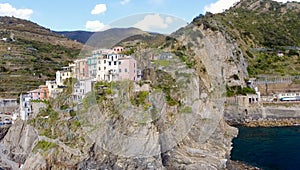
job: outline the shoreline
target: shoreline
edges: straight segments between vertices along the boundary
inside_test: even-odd
[[[232,170],[263,170],[259,168],[251,165],[247,163],[241,161],[235,160],[230,160],[232,159],[228,160],[227,165],[226,163],[226,168]]]
[[[300,118],[294,119],[296,118],[291,118],[293,119],[284,119],[266,120],[253,120],[249,121],[237,122],[227,121],[227,122],[230,126],[234,126],[234,127],[238,126],[249,127],[283,127],[300,126]]]

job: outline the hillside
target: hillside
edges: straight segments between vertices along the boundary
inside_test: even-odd
[[[62,35],[70,39],[75,40],[76,40],[87,45],[99,48],[110,48],[112,47],[122,40],[135,35],[147,35],[148,33],[136,28],[112,28],[107,30],[98,32],[75,31],[59,32],[55,32]]]
[[[250,76],[268,75],[277,75],[281,76],[288,75],[299,75],[300,67],[300,58],[299,54],[300,46],[300,3],[296,2],[280,3],[269,0],[249,0],[251,1],[243,0],[240,3],[223,13],[217,14],[216,15],[208,14],[205,16],[200,15],[200,16],[194,19],[193,23],[196,25],[200,23],[204,23],[204,28],[214,30],[219,30],[231,37],[240,44],[244,54],[247,56],[247,60],[249,65],[248,70]],[[283,56],[278,56],[279,52],[283,54]]]
[[[75,40],[81,43],[85,44],[88,40],[95,32],[83,31],[53,31],[56,33],[66,37],[72,40]]]
[[[38,25],[32,22],[12,17],[0,17],[0,77],[1,75],[0,84],[0,97],[16,97],[19,93],[37,88],[40,85],[45,83],[45,80],[51,80],[55,78],[55,72],[63,66],[64,66],[75,58],[76,58],[82,48],[82,44],[70,40],[54,33],[49,30]]]

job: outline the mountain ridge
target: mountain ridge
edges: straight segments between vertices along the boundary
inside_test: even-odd
[[[137,28],[131,27],[127,28],[111,28],[107,30],[103,31],[96,32],[82,31],[65,31],[59,32],[61,31],[55,31],[55,32],[68,38],[80,42],[89,46],[101,48],[111,48],[116,44],[126,38],[136,35],[145,35],[150,34]]]

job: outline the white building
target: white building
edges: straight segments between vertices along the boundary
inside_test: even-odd
[[[58,86],[62,86],[65,84],[63,84],[65,80],[72,77],[72,72],[70,68],[71,67],[63,67],[63,70],[61,71],[57,71],[56,74],[56,83]]]
[[[52,98],[54,98],[54,94],[56,93],[56,89],[58,89],[58,84],[57,86],[56,81],[46,81],[46,85],[48,88],[49,92],[49,96]]]
[[[73,100],[79,103],[83,101],[82,100],[86,94],[92,91],[93,89],[93,88],[95,81],[92,79],[86,79],[84,80],[80,80],[76,83],[74,84],[73,93]]]
[[[298,97],[299,99],[300,95],[300,92],[287,92],[283,93],[279,93],[274,96],[279,100],[283,98],[294,98]]]
[[[22,120],[27,120],[29,115],[32,113],[32,109],[31,102],[29,102],[33,99],[32,98],[31,94],[27,93],[28,94],[21,94],[20,97],[20,116]]]
[[[107,58],[108,70],[106,71],[108,71],[106,75],[107,78],[104,80],[110,81],[108,82],[113,81],[117,81],[118,79],[118,75],[119,63],[119,59],[121,56],[122,55],[114,54],[109,54]]]
[[[108,56],[106,54],[104,55],[99,55],[97,58],[97,81],[104,81],[106,80],[106,76],[108,68],[108,64],[107,59]]]

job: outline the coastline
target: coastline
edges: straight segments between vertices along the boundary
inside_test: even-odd
[[[224,116],[225,120],[229,125],[234,126],[257,127],[279,127],[292,126],[296,126],[300,125],[300,104],[289,103],[289,106],[278,104],[279,105],[273,104],[274,105],[255,104],[246,106],[244,105],[229,105],[225,107]]]
[[[227,165],[227,169],[232,170],[263,170],[257,167],[255,167],[243,162],[234,160],[228,160],[226,167]]]
[[[239,122],[235,122],[227,121],[227,123],[231,126],[236,126],[253,127],[285,127],[296,126],[300,126],[300,118],[292,118],[290,119],[278,119],[260,120],[255,120]]]

